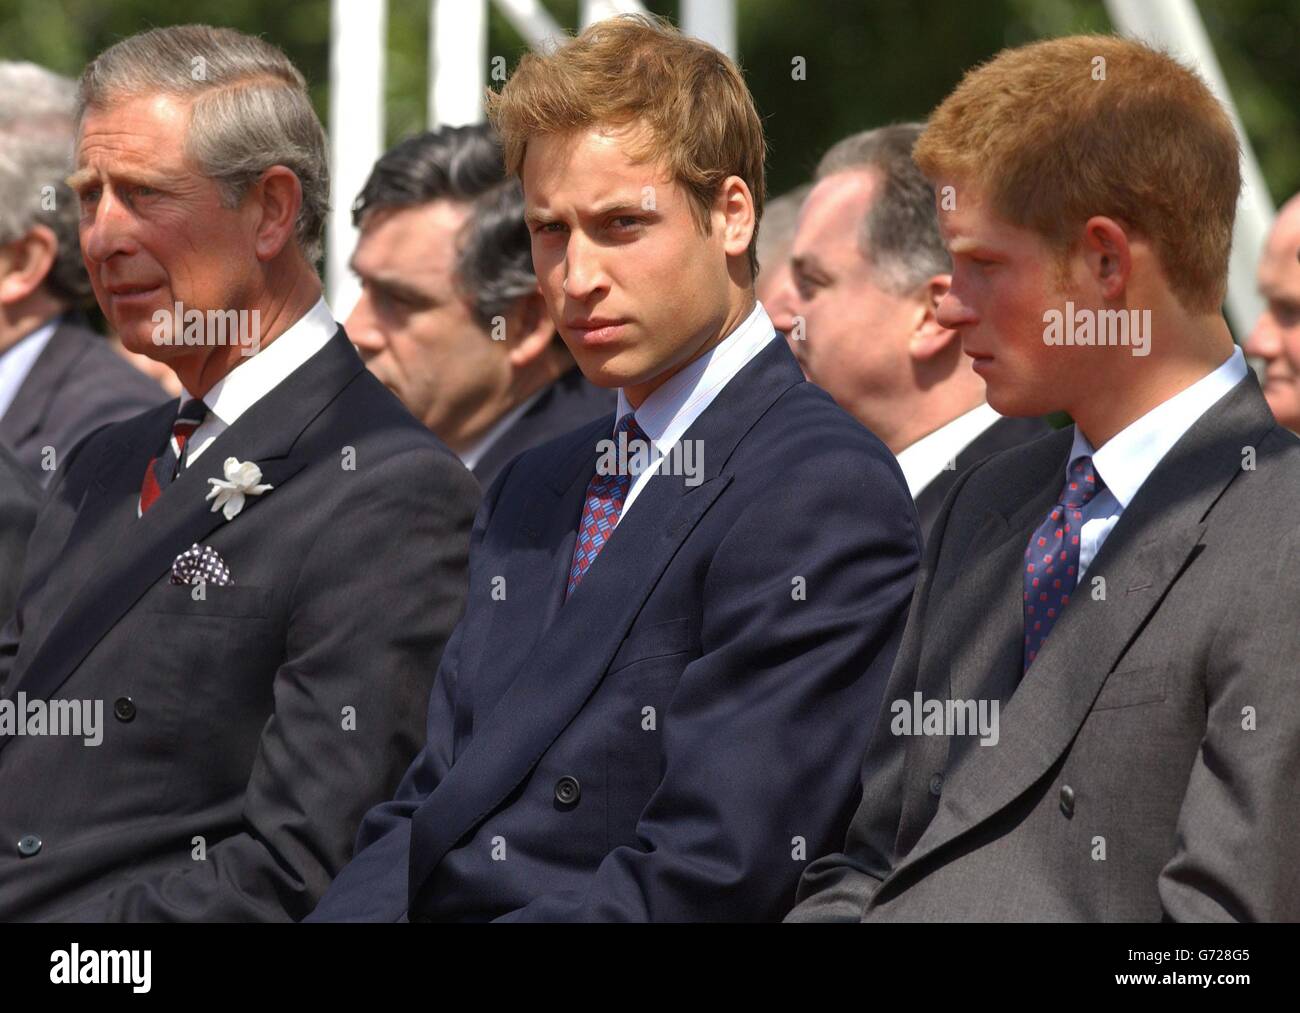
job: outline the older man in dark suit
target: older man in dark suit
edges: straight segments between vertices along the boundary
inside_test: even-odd
[[[586,381],[555,330],[533,272],[523,196],[517,179],[507,179],[499,142],[491,126],[445,127],[407,139],[385,154],[376,164],[353,210],[361,236],[350,263],[362,282],[362,295],[347,322],[348,332],[372,372],[401,398],[408,409],[454,450],[485,489],[513,457],[613,410],[613,394]]]
[[[771,920],[787,909],[806,856],[842,832],[854,799],[862,753],[910,593],[920,545],[915,516],[894,461],[882,444],[808,382],[754,295],[754,236],[762,200],[764,146],[759,118],[737,68],[713,48],[646,19],[601,21],[552,56],[527,56],[494,105],[512,168],[523,180],[535,268],[552,317],[587,378],[620,391],[618,412],[515,458],[494,483],[475,523],[468,608],[447,652],[430,702],[427,742],[392,801],[369,813],[359,837],[359,853],[332,886],[312,920]],[[658,136],[645,128],[692,101],[717,111],[703,137],[685,120]],[[691,190],[677,172],[714,181],[707,196]],[[631,65],[627,74],[609,72],[617,52]],[[583,82],[580,114],[571,102],[573,81]],[[670,162],[688,146],[698,164]]]
[[[955,331],[938,321],[936,309],[951,282],[951,262],[940,235],[933,191],[910,155],[922,125],[903,123],[856,133],[835,144],[822,158],[801,211],[790,255],[791,282],[778,293],[773,323],[782,330],[810,380],[827,390],[838,403],[884,440],[898,458],[927,538],[944,499],[964,470],[995,453],[1046,435],[1051,427],[1041,418],[1005,418],[986,403],[984,381],[976,375]]]
[[[77,240],[79,206],[65,181],[70,168],[75,87],[72,82],[34,65],[0,61],[0,139],[5,157],[0,158],[0,439],[43,484],[48,484],[67,455],[79,441],[100,426],[135,415],[167,400],[162,388],[112,352],[102,338],[75,321],[75,312],[93,297]]]
[[[1300,547],[1300,440],[1277,425],[1220,312],[1240,180],[1236,137],[1229,117],[1194,73],[1139,42],[1077,36],[1010,50],[970,74],[935,113],[916,151],[917,163],[956,204],[939,216],[955,270],[938,318],[958,331],[998,410],[1015,417],[1067,410],[1076,424],[1043,440],[996,455],[963,475],[938,517],[864,774],[862,801],[842,850],[808,867],[791,920],[1295,920],[1300,917],[1300,820],[1295,802],[1300,753]],[[1101,59],[1105,82],[1088,73]]]
[[[34,479],[28,475],[14,456],[0,444],[0,626],[9,619],[17,598],[28,540],[35,523],[41,492]]]
[[[181,400],[93,433],[61,468],[35,530],[17,613],[0,640],[0,702],[50,709],[68,701],[108,702],[100,744],[55,734],[0,736],[0,780],[23,790],[0,792],[0,919],[285,920],[305,915],[348,858],[360,816],[390,793],[420,742],[420,719],[442,648],[463,607],[465,556],[477,486],[461,464],[369,374],[325,305],[314,267],[328,195],[324,137],[300,74],[274,46],[229,30],[185,25],[132,36],[103,53],[84,71],[75,187],[82,205],[81,244],[101,306],[128,348],[165,360],[183,384]]]

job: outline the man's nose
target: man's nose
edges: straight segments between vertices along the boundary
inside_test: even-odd
[[[369,295],[364,290],[346,321],[344,327],[348,337],[364,358],[370,358],[382,351],[386,343],[386,336],[379,326],[375,316]]]
[[[608,282],[597,250],[579,233],[575,231],[566,250],[563,290],[568,298],[578,301],[586,300],[593,294],[608,287]]]
[[[1279,330],[1270,311],[1266,309],[1261,315],[1244,344],[1244,350],[1247,355],[1270,361],[1280,354],[1281,343]]]
[[[103,263],[116,254],[129,254],[135,252],[136,247],[133,232],[133,220],[128,210],[112,195],[111,191],[105,190],[96,205],[93,214],[88,220],[83,218],[81,229],[81,243],[83,256],[88,263]]]
[[[969,326],[977,321],[978,317],[973,308],[966,304],[951,287],[939,300],[935,307],[935,318],[939,325],[944,328],[953,329],[963,326]]]

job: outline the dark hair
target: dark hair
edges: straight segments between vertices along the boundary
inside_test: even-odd
[[[524,199],[518,180],[507,179],[499,140],[489,125],[446,127],[412,136],[398,144],[379,159],[352,207],[353,223],[361,228],[367,215],[376,211],[412,207],[443,198],[473,204],[461,235],[456,267],[457,284],[473,304],[475,315],[484,327],[491,327],[493,318],[506,313],[514,302],[537,285],[531,258],[531,240],[524,218]]]
[[[815,172],[816,181],[846,171],[876,171],[882,179],[881,189],[862,222],[858,246],[864,258],[881,269],[887,282],[900,294],[914,290],[935,274],[951,273],[951,260],[939,232],[934,190],[913,160],[911,152],[925,125],[918,123],[901,123],[855,134],[835,144],[822,158]]]

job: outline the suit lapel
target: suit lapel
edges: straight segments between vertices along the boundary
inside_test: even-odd
[[[730,382],[683,436],[705,446],[703,480],[698,486],[687,486],[684,476],[656,474],[646,484],[568,602],[564,604],[469,745],[413,819],[409,882],[413,904],[426,880],[449,849],[495,809],[520,784],[596,688],[649,595],[687,536],[732,481],[725,467],[738,442],[775,399],[803,378],[786,345],[778,339],[765,348]],[[595,471],[595,445],[584,448],[590,462],[577,478],[570,477],[564,498],[564,524],[576,527],[579,513],[570,510],[573,485]],[[574,534],[566,529],[563,543],[571,556]],[[609,433],[592,428],[598,438]]]
[[[260,464],[264,482],[279,488],[311,460],[308,451],[293,449],[303,430],[363,367],[341,328],[325,347],[253,406],[210,445],[199,460],[176,479],[148,512],[132,523],[95,558],[95,568],[51,627],[16,684],[31,697],[50,698],[95,646],[159,578],[168,573],[175,556],[225,523],[247,523],[261,499],[250,496],[236,519],[229,522],[207,502],[208,478],[222,478],[224,459],[229,455]],[[69,538],[69,548],[100,543],[119,521],[101,521],[102,511],[117,518],[128,508],[133,514],[145,466],[170,429],[172,413],[158,413],[164,424],[154,433],[154,415],[138,431],[140,436],[107,460],[96,487],[86,496]]]
[[[50,400],[61,383],[62,378],[86,352],[81,336],[77,331],[61,323],[56,329],[32,366],[8,409],[0,419],[0,438],[12,447],[17,446],[38,429],[46,414]]]
[[[969,748],[946,780],[939,812],[899,868],[907,867],[999,811],[1038,781],[1065,752],[1087,716],[1107,677],[1204,541],[1208,513],[1226,488],[1241,472],[1241,446],[1255,445],[1274,424],[1252,375],[1247,377],[1199,420],[1154,469],[1108,537],[1034,663],[1002,710],[998,746]],[[1018,511],[1010,538],[991,552],[992,567],[974,564],[974,574],[1013,589],[1018,612],[1021,597],[1018,562],[1012,572],[1013,547],[1021,556],[1030,532],[1051,502]],[[989,660],[996,665],[1020,664],[1021,622],[1002,648],[992,651]],[[956,698],[975,699],[975,679],[954,677],[953,692]],[[1004,637],[1012,614],[1002,597],[995,622]],[[1093,580],[1105,579],[1105,598],[1093,597]]]

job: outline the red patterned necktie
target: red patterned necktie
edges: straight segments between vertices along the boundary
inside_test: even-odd
[[[1024,639],[1023,672],[1028,670],[1074,590],[1078,577],[1082,509],[1105,485],[1096,474],[1090,456],[1081,456],[1072,462],[1058,503],[1030,538],[1025,554],[1024,583]]]
[[[616,468],[614,474],[596,474],[589,483],[565,595],[566,600],[572,594],[614,530],[622,510],[631,482],[631,477],[622,466]],[[614,436],[615,450],[619,447],[620,435],[626,434],[627,456],[619,455],[620,463],[636,453],[635,441],[642,441],[648,446],[650,442],[637,423],[633,414],[629,412],[619,420]]]
[[[181,469],[187,442],[207,414],[207,407],[201,399],[192,399],[181,408],[173,424],[171,435],[164,449],[150,461],[145,473],[140,494],[140,511],[141,515],[151,507],[166,487],[174,481]]]

